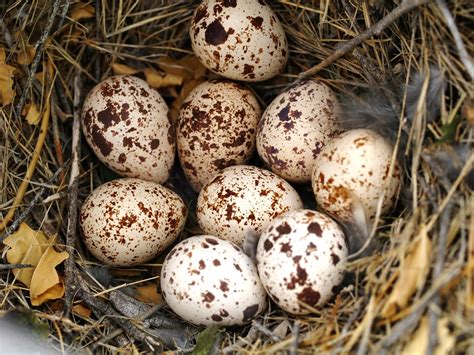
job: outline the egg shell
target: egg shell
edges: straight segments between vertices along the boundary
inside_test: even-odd
[[[244,164],[251,156],[254,151],[257,126],[261,115],[261,111],[257,100],[250,90],[239,84],[225,80],[216,80],[202,83],[191,92],[182,105],[179,116],[177,127],[177,142],[179,158],[185,174],[192,187],[197,191],[222,169],[232,165]]]
[[[340,131],[338,114],[339,106],[335,95],[328,86],[320,82],[312,80],[308,80],[277,96],[267,108],[259,124],[257,135],[257,148],[259,156],[273,172],[291,182],[302,183],[310,182],[315,160],[324,145]]]
[[[175,135],[168,107],[160,94],[143,80],[137,77],[124,75],[110,77],[96,85],[88,94],[84,103],[81,122],[84,135],[89,145],[100,160],[111,169],[123,176],[137,178],[162,183],[168,179],[174,161],[175,153]]]
[[[116,266],[131,266],[147,262],[155,257],[175,240],[184,227],[187,211],[185,204],[176,193],[156,183],[132,178],[126,178],[108,182],[98,187],[87,197],[82,206],[79,219],[82,237],[87,248],[97,259],[109,265]]]
[[[190,30],[191,43],[195,54],[206,67],[212,71],[230,79],[253,82],[266,80],[282,72],[288,60],[288,44],[284,30],[276,15],[264,1],[258,0],[208,0],[201,3],[197,8],[192,19]]]
[[[311,308],[322,306],[334,295],[335,289],[343,280],[347,261],[348,251],[343,232],[336,222],[325,215],[311,210],[300,210],[286,213],[273,221],[261,234],[256,253],[258,270],[263,285],[270,296],[281,308],[290,313],[302,315],[311,313]]]
[[[197,203],[196,213],[199,224],[205,233],[215,235],[221,238],[232,241],[242,246],[248,233],[259,234],[266,225],[280,215],[288,211],[303,208],[303,204],[296,190],[287,182],[271,172],[266,170],[251,166],[240,165],[227,168],[216,175],[200,192]]]
[[[354,207],[359,206],[364,207],[366,218],[370,221],[375,217],[378,202],[385,190],[381,212],[386,213],[395,203],[401,183],[401,170],[399,164],[395,163],[393,171],[389,175],[393,151],[393,147],[381,136],[372,130],[362,129],[358,129],[346,132],[330,141],[323,149],[315,161],[315,166],[312,176],[312,185],[317,203],[328,213],[340,221],[349,222],[354,222]]]
[[[233,325],[244,324],[251,321],[266,308],[266,294],[258,277],[257,269],[249,257],[238,247],[233,243],[208,235],[203,235],[185,239],[174,247],[167,256],[163,264],[161,275],[161,286],[163,298],[175,313],[187,321],[199,325]]]

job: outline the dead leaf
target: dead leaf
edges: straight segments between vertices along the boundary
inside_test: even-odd
[[[426,315],[421,321],[419,326],[415,333],[403,350],[402,355],[421,355],[425,354],[428,346],[430,326],[429,325],[428,317]],[[438,321],[437,333],[438,344],[434,351],[434,355],[438,355],[449,354],[455,345],[455,337],[450,332],[448,327],[449,321],[447,318],[443,318]]]
[[[112,69],[115,75],[132,75],[137,73],[140,72],[139,70],[128,66],[123,64],[117,63],[113,63],[112,65]]]
[[[74,313],[84,318],[90,318],[90,317],[92,313],[91,309],[81,304],[77,304],[72,307],[73,314]]]
[[[151,87],[155,88],[159,88],[169,86],[177,86],[182,84],[184,79],[183,76],[178,75],[169,73],[162,74],[156,70],[151,68],[146,68],[142,71],[145,74],[146,80]]]
[[[197,79],[203,77],[206,73],[207,70],[201,63],[195,55],[188,55],[178,60],[173,59],[169,57],[162,57],[158,60],[158,64],[163,71],[170,74],[183,77],[183,79]]]
[[[154,284],[145,285],[137,288],[136,291],[135,298],[140,301],[145,303],[158,304],[162,303],[163,299],[161,295],[157,291],[157,285],[153,283]]]
[[[20,51],[17,56],[17,60],[18,64],[25,65],[30,65],[36,53],[35,47],[27,45],[25,49]]]
[[[39,123],[41,119],[41,115],[35,103],[25,105],[24,114],[26,114],[26,119],[29,125],[36,125]]]
[[[15,91],[13,89],[13,83],[14,85],[13,76],[15,71],[15,67],[5,64],[6,58],[6,53],[4,48],[0,48],[0,106],[4,106],[9,104],[12,102],[15,95]]]
[[[421,225],[420,234],[418,239],[402,259],[399,268],[399,276],[393,289],[381,313],[383,317],[387,318],[391,317],[406,307],[410,299],[417,290],[423,286],[430,269],[431,242],[428,236],[425,225]]]
[[[95,10],[93,6],[89,4],[85,4],[80,2],[81,3],[76,3],[73,7],[71,11],[71,15],[70,16],[73,20],[78,21],[82,19],[88,19],[94,17],[95,13]]]
[[[55,235],[48,239],[44,232],[32,230],[26,223],[22,223],[17,231],[9,236],[4,240],[4,244],[10,247],[6,254],[8,262],[14,264],[20,263],[32,265],[34,267],[25,269],[15,270],[13,272],[17,279],[27,286],[30,290],[30,298],[33,306],[37,306],[48,300],[61,298],[64,294],[64,286],[60,279],[55,267],[68,258],[68,252],[57,253],[54,248]]]

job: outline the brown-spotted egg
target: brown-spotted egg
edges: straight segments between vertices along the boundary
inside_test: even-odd
[[[175,136],[167,105],[159,93],[140,78],[124,75],[110,77],[95,86],[89,93],[84,102],[82,114],[82,127],[86,140],[99,159],[110,168],[122,176],[131,177],[162,183],[166,181],[173,165],[175,153]]]
[[[340,227],[330,218],[320,213],[309,210],[300,210],[286,213],[276,219],[265,228],[260,237],[256,254],[258,271],[263,285],[270,296],[281,308],[290,313],[302,315],[311,313],[312,308],[324,305],[334,295],[336,288],[343,280],[348,253],[344,235]]]
[[[196,213],[199,224],[205,233],[214,235],[221,238],[232,241],[239,245],[243,245],[248,232],[259,234],[265,226],[278,216],[286,212],[303,208],[302,200],[294,188],[286,181],[269,171],[252,166],[239,165],[226,168],[216,175],[200,192],[197,203]]]
[[[163,264],[161,275],[161,288],[164,299],[173,311],[182,318],[189,322],[199,325],[235,325],[248,323],[263,311],[266,307],[266,294],[260,282],[256,268],[251,259],[238,247],[233,243],[208,235],[203,235],[185,239],[174,247],[167,256]]]
[[[244,164],[254,152],[256,131],[260,117],[261,111],[257,100],[251,91],[240,84],[225,80],[213,80],[201,84],[192,91],[185,100],[181,108],[177,125],[177,143],[180,162],[186,176],[192,187],[197,191],[222,169],[232,165]]]
[[[288,59],[288,44],[284,30],[276,15],[268,5],[262,0],[205,0],[197,8],[192,19],[190,30],[191,43],[195,54],[206,67],[216,73],[230,79],[255,82],[268,79],[282,72]]]
[[[155,257],[175,240],[183,228],[185,223],[187,212],[186,206],[178,195],[172,191],[156,183],[132,178],[125,178],[108,182],[95,189],[87,198],[82,206],[79,219],[82,237],[87,248],[97,259],[109,265],[116,266],[131,266],[147,262]]]
[[[396,161],[391,172],[391,167],[393,156],[393,147],[380,135],[372,130],[364,129],[356,129],[344,133],[328,142],[316,159],[312,177],[312,186],[317,203],[328,213],[340,221],[352,223],[354,219],[354,211],[357,206],[362,207],[368,222],[374,219],[380,199],[382,198],[381,213],[386,213],[395,203],[401,183],[401,170],[399,165]]]
[[[329,87],[318,81],[308,80],[277,96],[267,108],[259,124],[257,135],[257,148],[259,155],[271,171],[291,182],[303,183],[310,182],[315,160],[324,145],[339,132],[338,104],[336,96]]]

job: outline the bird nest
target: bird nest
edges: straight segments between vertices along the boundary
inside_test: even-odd
[[[473,25],[474,11],[469,0],[437,1],[276,0],[269,3],[281,21],[289,40],[290,58],[284,73],[270,80],[249,85],[265,108],[274,97],[302,78],[317,78],[332,88],[342,98],[346,128],[369,127],[391,137],[404,168],[404,180],[397,205],[388,216],[381,217],[361,242],[362,250],[351,256],[348,271],[338,294],[326,305],[305,316],[288,315],[273,304],[253,322],[244,326],[201,328],[182,321],[163,303],[158,286],[162,257],[134,268],[111,268],[98,263],[82,245],[78,225],[78,209],[93,188],[118,177],[96,158],[79,133],[80,111],[86,94],[96,83],[114,74],[132,74],[143,78],[160,91],[169,106],[174,120],[184,98],[198,83],[217,76],[203,68],[192,54],[188,30],[197,1],[90,1],[42,0],[25,2],[7,1],[0,4],[0,101],[1,221],[2,259],[0,263],[1,335],[15,339],[15,350],[36,338],[63,352],[87,351],[126,352],[177,350],[199,353],[242,352],[322,352],[393,353],[450,352],[463,353],[474,350],[474,204],[473,189],[474,65],[470,56],[474,51]],[[196,198],[177,165],[166,185],[182,195],[190,207]],[[200,233],[192,207],[182,238]],[[299,192],[312,198],[310,187],[300,186]]]

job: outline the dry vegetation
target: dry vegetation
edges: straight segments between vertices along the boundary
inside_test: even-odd
[[[342,95],[361,95],[369,88],[379,89],[401,113],[407,97],[394,97],[393,83],[408,83],[414,74],[438,66],[447,81],[439,115],[429,120],[425,115],[426,84],[422,89],[412,125],[402,120],[398,137],[406,136],[401,155],[406,169],[405,184],[397,207],[390,217],[382,219],[371,237],[377,242],[370,252],[352,260],[349,274],[339,295],[328,305],[309,316],[292,318],[273,306],[251,326],[226,329],[210,329],[200,338],[198,351],[295,352],[413,353],[426,351],[474,352],[474,206],[472,169],[474,158],[471,150],[474,134],[474,90],[472,62],[468,57],[474,53],[474,9],[470,0],[452,0],[445,9],[444,1],[404,1],[407,11],[398,18],[388,18],[385,28],[356,37],[389,14],[402,1],[342,0],[278,0],[270,3],[283,22],[290,42],[290,62],[283,76],[252,86],[262,103],[267,105],[273,97],[304,75],[313,74]],[[33,307],[30,291],[12,272],[22,265],[9,265],[3,251],[0,272],[0,297],[2,314],[16,309],[46,324],[55,348],[67,351],[158,351],[171,346],[169,338],[176,335],[185,349],[191,350],[196,329],[179,322],[160,302],[156,289],[160,261],[130,270],[110,270],[98,265],[77,240],[77,208],[94,187],[117,176],[101,165],[78,135],[78,117],[83,98],[94,84],[113,74],[132,71],[154,82],[172,108],[179,107],[180,100],[195,84],[213,75],[200,69],[188,55],[192,53],[186,29],[197,1],[170,0],[69,2],[65,0],[36,0],[32,1],[8,1],[0,3],[0,195],[2,240],[17,230],[22,221],[49,236],[57,234],[56,250],[69,252],[69,259],[56,268],[66,287],[66,295]],[[304,72],[325,60],[346,42],[357,37],[364,40],[317,72]],[[194,197],[178,170],[167,184],[179,191],[191,205]],[[191,217],[186,233],[198,232]],[[455,20],[455,26],[447,26],[447,14]],[[458,48],[463,42],[467,53]]]

